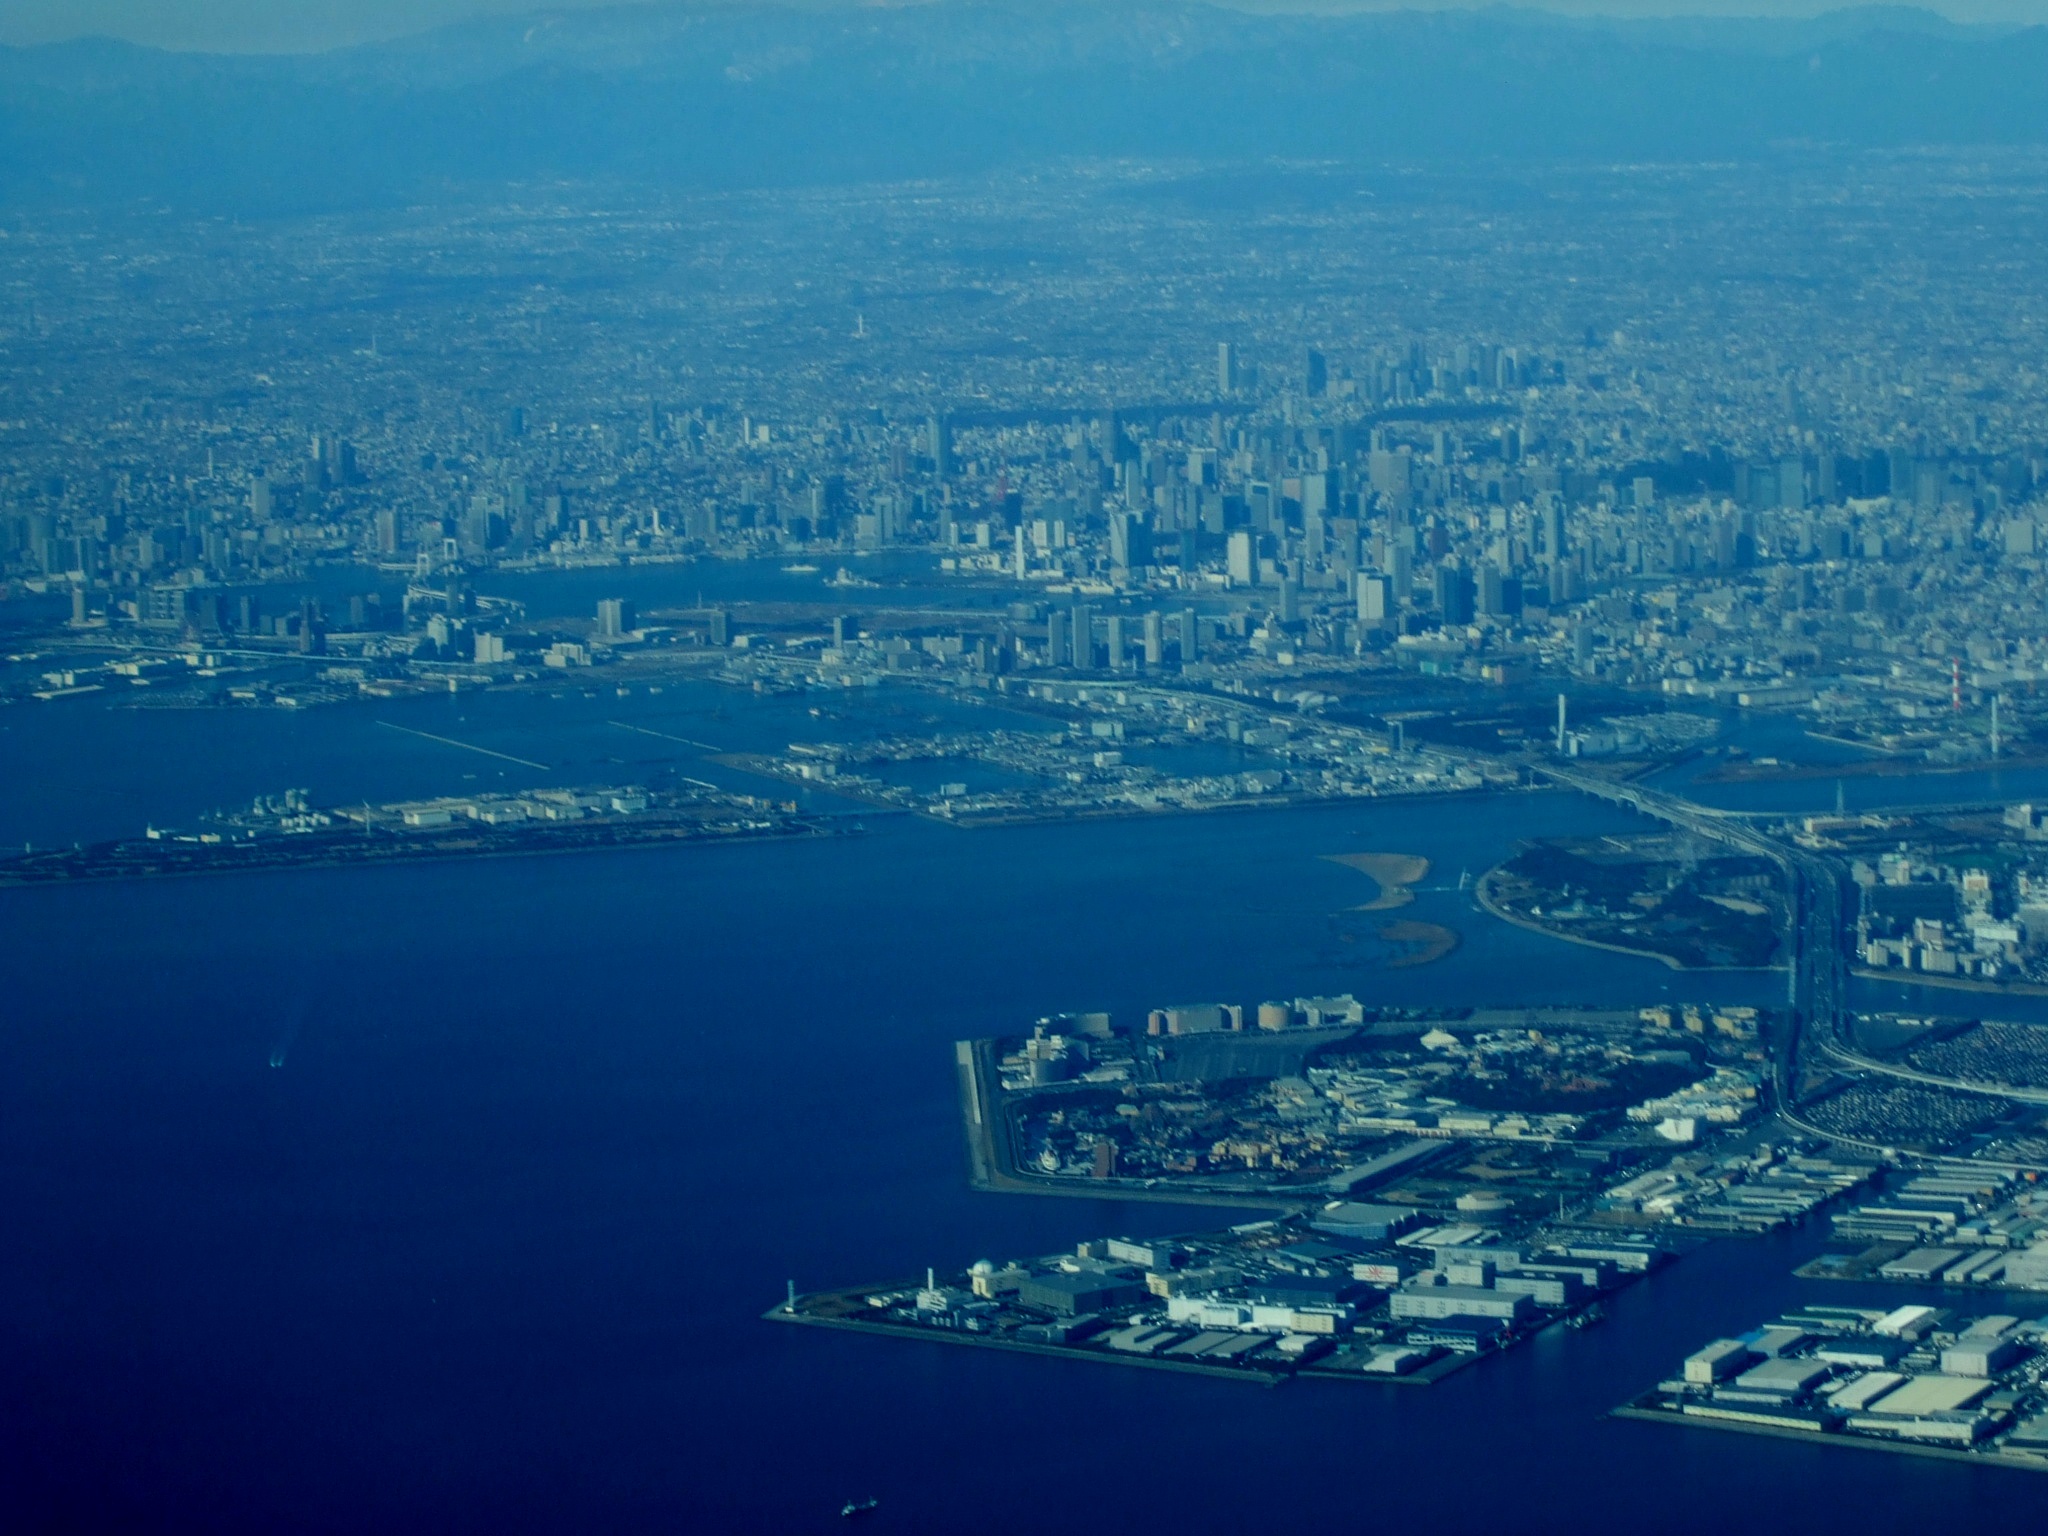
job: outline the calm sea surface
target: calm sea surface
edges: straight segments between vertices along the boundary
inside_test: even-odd
[[[1606,1327],[1540,1341],[1434,1389],[1298,1384],[1276,1389],[771,1326],[757,1318],[783,1291],[1062,1248],[1083,1236],[1213,1225],[1216,1213],[968,1192],[949,1043],[1054,1010],[1341,991],[1407,1004],[1775,998],[1775,976],[1681,977],[1658,965],[1558,944],[1486,919],[1455,886],[1526,836],[1632,826],[1620,811],[1548,794],[967,832],[893,816],[846,840],[0,892],[0,1528],[258,1531],[831,1531],[844,1498],[879,1496],[878,1531],[1314,1529],[1784,1531],[1808,1536],[2035,1522],[2048,1486],[2025,1475],[1604,1419],[1696,1345],[1801,1298],[1854,1299],[1788,1276],[1816,1236],[1717,1244],[1625,1294]],[[983,713],[905,693],[779,700],[689,686],[652,694],[495,695],[230,715],[112,709],[88,699],[0,713],[0,844],[114,836],[293,784],[332,800],[707,771],[697,750],[608,724],[617,720],[734,749]],[[1409,915],[1458,929],[1463,945],[1438,965],[1400,971],[1335,917],[1371,887],[1321,855],[1370,850],[1424,853],[1435,865]],[[380,720],[457,737],[544,765],[529,769],[401,734]]]

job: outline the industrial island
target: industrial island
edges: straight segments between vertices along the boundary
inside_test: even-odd
[[[1275,1384],[1297,1377],[1426,1385],[1554,1327],[1581,1328],[1606,1317],[1605,1298],[1709,1239],[1831,1219],[1835,1250],[1801,1272],[1812,1278],[1882,1278],[2048,1297],[2048,1201],[2034,1203],[2028,1114],[1986,1126],[1940,1122],[1913,1147],[1859,1147],[1854,1109],[1836,1091],[1808,1113],[1833,1115],[1841,1136],[1797,1131],[1769,1113],[1770,1041],[1784,1021],[1754,1008],[1673,1003],[1623,1010],[1559,1008],[1438,1011],[1374,1008],[1348,996],[1156,1007],[1121,1030],[1099,1011],[1046,1016],[1015,1037],[958,1042],[956,1056],[972,1180],[977,1188],[1271,1210],[1268,1217],[1165,1238],[1095,1237],[1061,1253],[978,1260],[890,1283],[788,1294],[769,1320]],[[1818,1306],[1692,1357],[1683,1373],[1617,1411],[1624,1417],[1802,1436],[2014,1466],[2048,1466],[2047,1320]],[[1927,1050],[1940,1043],[2006,1067],[2025,1048],[1984,1023],[1892,1020]]]
[[[1110,1237],[1080,1243],[1072,1252],[976,1263],[903,1283],[789,1295],[770,1319],[1271,1381],[1302,1374],[1425,1383],[1558,1324],[1582,1326],[1603,1316],[1602,1299],[1716,1231],[1760,1231],[1796,1219],[1871,1179],[1873,1166],[1830,1159],[1814,1146],[1757,1144],[1759,1053],[1756,1010],[1653,1007],[1631,1012],[1555,1009],[1422,1016],[1336,997],[1156,1008],[1127,1032],[1099,1012],[1044,1017],[1021,1039],[961,1041],[956,1048],[973,1180],[983,1188],[1273,1209],[1273,1217],[1157,1241]],[[1644,1206],[1641,1185],[1679,1163],[1696,1173],[1686,1200]],[[1703,1148],[1717,1134],[1741,1150]],[[1666,1220],[1685,1203],[1685,1225]]]
[[[1786,1001],[1769,1009],[1669,1002],[1631,1009],[1400,1010],[1344,996],[1158,1006],[1116,1028],[1103,1012],[1048,1015],[1012,1037],[958,1042],[956,1056],[972,1181],[981,1189],[1262,1210],[1264,1218],[1162,1240],[1096,1236],[1066,1252],[954,1262],[893,1283],[788,1294],[771,1320],[1277,1383],[1298,1376],[1425,1385],[1551,1328],[1599,1321],[1614,1291],[1709,1239],[1830,1221],[1828,1248],[1800,1270],[1806,1279],[1888,1281],[1998,1298],[1955,1318],[1937,1309],[1814,1306],[1706,1353],[1620,1410],[1623,1416],[2028,1467],[2048,1464],[2047,1319],[2048,1209],[2034,1194],[2048,1167],[2048,1070],[2036,1024],[1852,1010],[1846,998],[1851,970],[1991,991],[2024,991],[2042,963],[2048,819],[2029,804],[1772,818],[1711,811],[1645,785],[1634,770],[1604,771],[1530,751],[1491,757],[1456,743],[1486,783],[1551,781],[1663,821],[1656,833],[1526,843],[1470,887],[1480,910],[1562,940],[1653,956],[1680,971],[1783,967]],[[1427,865],[1397,854],[1336,855],[1378,883],[1352,937],[1383,945],[1382,964],[1403,964],[1401,943],[1367,920],[1405,902]]]
[[[679,779],[659,785],[591,786],[470,795],[381,804],[317,807],[301,789],[256,798],[247,808],[215,814],[193,831],[149,827],[142,837],[24,852],[0,859],[0,886],[242,872],[320,865],[354,865],[569,852],[652,844],[839,835],[856,830],[858,824],[723,791],[697,781]]]
[[[1225,1376],[1271,1384],[1299,1375],[1426,1383],[1555,1324],[1588,1320],[1602,1297],[1665,1260],[1656,1246],[1616,1236],[1550,1234],[1529,1245],[1482,1241],[1491,1234],[1477,1225],[1435,1223],[1414,1208],[1338,1200],[1300,1214],[1167,1239],[1107,1238],[1079,1243],[1073,1252],[998,1263],[989,1260],[916,1284],[790,1295],[771,1319]]]
[[[1733,1338],[1712,1341],[1686,1358],[1680,1373],[1616,1412],[1621,1417],[1669,1421],[2029,1469],[2048,1472],[2048,1323],[2001,1313],[1967,1316],[1925,1305],[1908,1305],[1889,1310],[1820,1306],[1806,1308]]]

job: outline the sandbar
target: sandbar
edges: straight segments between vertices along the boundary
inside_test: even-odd
[[[1376,852],[1324,855],[1328,860],[1357,870],[1371,878],[1380,889],[1374,898],[1351,909],[1361,911],[1387,910],[1406,905],[1414,899],[1409,887],[1425,879],[1431,867],[1429,860],[1417,855]]]

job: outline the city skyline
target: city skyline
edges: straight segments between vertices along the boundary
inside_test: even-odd
[[[1514,11],[940,3],[895,8],[645,7],[497,17],[331,54],[200,56],[97,43],[0,51],[0,1364],[0,1521],[9,1529],[947,1530],[1606,1529],[2025,1528],[2048,1464],[2048,99],[2048,27],[1963,27],[1917,11],[1616,21]]]

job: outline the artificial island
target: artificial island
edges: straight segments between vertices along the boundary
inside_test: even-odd
[[[859,831],[858,821],[799,813],[794,805],[724,792],[702,781],[672,779],[653,785],[597,785],[449,796],[379,804],[319,806],[300,788],[257,797],[248,806],[216,813],[188,831],[149,827],[142,836],[23,852],[0,858],[0,886],[73,881],[223,874],[315,866],[370,865],[592,851],[635,846],[837,835]]]
[[[1304,1377],[1427,1384],[1549,1329],[1600,1322],[1614,1293],[1705,1242],[1826,1220],[1833,1240],[1805,1277],[1941,1285],[2004,1305],[1815,1306],[1705,1347],[1677,1374],[1616,1411],[1646,1421],[1804,1437],[2048,1471],[2048,1204],[2032,1192],[2048,1161],[2048,1080],[2028,1027],[1968,1016],[1912,1017],[1851,1009],[1846,980],[1853,970],[1969,977],[1982,989],[2026,985],[2040,818],[2031,808],[1938,807],[1909,816],[1749,817],[1702,808],[1621,774],[1527,751],[1484,767],[1624,803],[1665,824],[1651,835],[1527,843],[1471,884],[1476,910],[1565,940],[1655,956],[1679,972],[1779,966],[1785,1002],[1769,1008],[1658,1002],[1630,1010],[1380,1008],[1351,995],[1159,1006],[1119,1026],[1100,1011],[1047,1016],[1017,1035],[956,1046],[971,1179],[978,1188],[1268,1211],[1257,1219],[1160,1238],[1091,1234],[1063,1253],[980,1256],[900,1283],[789,1294],[770,1319],[1265,1381]],[[1397,854],[1338,855],[1379,883],[1369,913],[1402,906],[1428,865]]]

